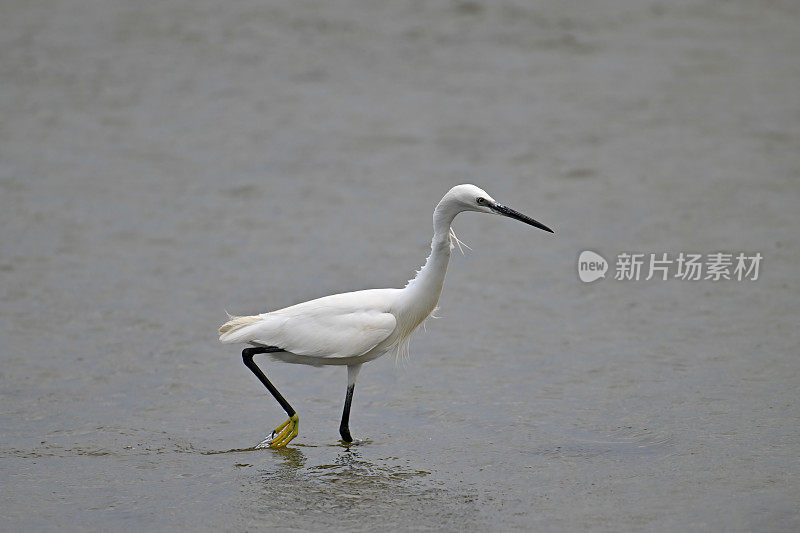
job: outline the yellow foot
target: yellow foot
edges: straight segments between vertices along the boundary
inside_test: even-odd
[[[277,449],[285,446],[298,435],[299,429],[299,417],[296,413],[275,429],[270,436],[263,440],[256,448],[270,448]]]

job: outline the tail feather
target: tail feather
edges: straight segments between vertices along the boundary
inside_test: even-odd
[[[229,321],[222,325],[219,329],[220,337],[220,341],[230,340],[230,337],[236,332],[247,326],[260,322],[263,318],[259,315],[249,316],[237,316],[229,315]]]

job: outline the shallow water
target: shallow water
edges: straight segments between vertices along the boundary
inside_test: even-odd
[[[360,2],[66,2],[4,2],[0,10],[0,349],[1,520],[8,529],[372,530],[798,530],[800,443],[797,270],[800,185],[800,109],[797,98],[800,13],[792,2],[607,2],[587,4]],[[454,227],[473,251],[453,255],[438,315],[413,337],[409,361],[382,358],[363,367],[356,390],[350,427],[362,444],[342,446],[337,431],[347,378],[342,368],[317,369],[265,362],[264,369],[301,415],[300,435],[286,450],[249,450],[285,417],[244,365],[236,348],[218,344],[215,331],[227,311],[239,314],[267,311],[333,292],[403,285],[428,254],[432,208],[450,185],[468,181],[557,230],[554,236],[508,220],[464,213]],[[578,281],[575,260],[585,248],[612,258],[620,252],[761,252],[765,261],[758,281]]]

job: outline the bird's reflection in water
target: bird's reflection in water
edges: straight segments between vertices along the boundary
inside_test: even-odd
[[[350,447],[340,452],[332,464],[325,464],[314,466],[308,468],[309,474],[323,481],[330,483],[359,487],[363,486],[400,488],[410,479],[424,477],[430,473],[422,470],[412,470],[399,464],[397,459],[393,458],[374,462],[364,459],[360,450],[355,447]]]
[[[241,492],[244,529],[256,529],[266,523],[289,527],[301,519],[308,530],[342,529],[375,516],[381,516],[391,523],[402,524],[408,529],[429,529],[446,518],[452,523],[464,524],[464,529],[478,520],[475,501],[444,490],[432,479],[429,471],[411,468],[411,459],[395,456],[377,456],[374,448],[321,446],[317,447],[291,446],[270,452],[274,460],[271,466],[259,470],[257,476],[246,476],[241,479],[248,488]]]
[[[367,460],[356,446],[341,449],[334,457],[329,456],[319,464],[308,464],[315,462],[299,447],[287,447],[274,452],[281,460],[270,469],[259,471],[264,494],[269,496],[269,508],[281,507],[280,502],[284,500],[293,507],[318,510],[341,508],[355,509],[368,502],[374,504],[395,502],[399,499],[413,495],[419,497],[426,492],[416,481],[423,479],[430,472],[410,469],[397,458]],[[316,453],[308,452],[312,457],[316,457]]]
[[[287,447],[274,450],[273,452],[276,456],[280,457],[282,461],[278,467],[280,471],[293,472],[299,472],[305,465],[308,459],[304,453],[297,447],[285,448]]]

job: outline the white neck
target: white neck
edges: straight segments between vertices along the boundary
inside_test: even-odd
[[[409,303],[413,302],[414,307],[426,309],[425,317],[435,308],[441,292],[450,256],[451,247],[450,228],[453,220],[459,210],[454,203],[445,197],[439,203],[434,211],[433,217],[434,233],[431,244],[431,252],[424,265],[417,273],[414,279],[410,280],[404,290],[407,294]]]

